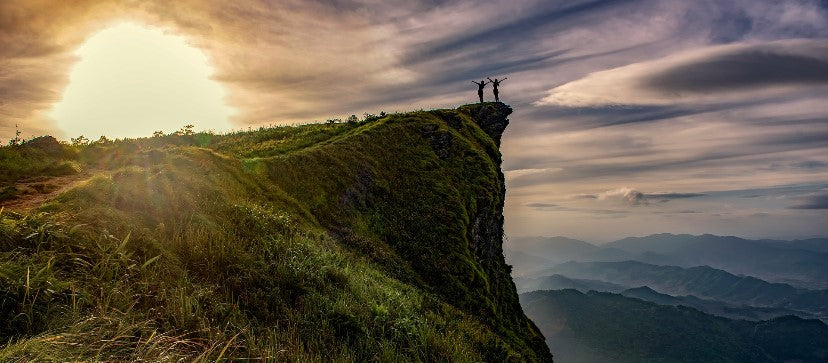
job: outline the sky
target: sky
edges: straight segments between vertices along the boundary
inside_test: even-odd
[[[515,109],[502,143],[507,189],[506,236],[561,235],[597,242],[661,232],[732,235],[753,238],[800,238],[828,235],[828,39],[828,0],[721,0],[463,1],[411,0],[225,1],[211,0],[153,1],[120,0],[0,1],[0,139],[9,139],[18,125],[25,137],[48,133],[67,139],[83,129],[73,120],[86,109],[83,102],[100,108],[122,102],[111,94],[128,81],[91,83],[82,74],[100,74],[141,39],[160,39],[147,43],[191,48],[196,53],[178,52],[193,69],[172,71],[183,80],[160,89],[184,83],[189,87],[169,94],[157,117],[169,131],[191,122],[199,129],[245,128],[252,125],[297,123],[357,114],[455,106],[476,101],[476,87],[470,82],[487,77],[509,77],[501,86],[501,98]],[[126,118],[104,112],[96,116],[101,129],[112,116],[119,130],[141,122]],[[104,42],[114,29],[129,29],[143,38]],[[159,59],[175,61],[150,49],[138,64],[157,64]]]

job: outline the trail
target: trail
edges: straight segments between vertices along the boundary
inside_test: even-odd
[[[83,182],[88,181],[92,174],[87,173],[80,173],[80,174],[52,177],[38,177],[19,181],[13,184],[17,191],[17,196],[9,200],[0,201],[0,208],[18,212],[22,212],[29,211],[38,207],[47,201]]]

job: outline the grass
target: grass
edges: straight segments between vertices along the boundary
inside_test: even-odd
[[[46,176],[56,176],[76,174],[80,169],[77,160],[77,149],[67,145],[57,152],[44,150],[34,147],[29,147],[25,145],[4,146],[0,148],[0,187],[4,187],[16,181],[26,178]]]
[[[55,158],[54,162],[70,161],[96,176],[28,214],[0,211],[0,342],[0,361],[120,360],[201,361],[248,358],[281,361],[520,361],[549,359],[542,337],[521,312],[501,254],[489,260],[475,250],[474,221],[496,222],[502,206],[502,179],[497,148],[466,114],[458,113],[463,127],[450,127],[438,112],[414,112],[359,123],[270,128],[224,135],[197,134],[159,137],[82,146],[67,146],[70,157]],[[435,132],[452,135],[449,157],[438,157],[427,137]],[[18,174],[37,173],[33,167]]]

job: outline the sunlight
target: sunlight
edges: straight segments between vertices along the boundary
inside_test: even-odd
[[[189,45],[183,37],[167,34],[163,30],[130,23],[121,23],[101,31],[88,39],[75,53],[80,59],[70,75],[70,82],[60,102],[55,105],[52,115],[59,127],[72,137],[83,135],[91,139],[104,135],[110,138],[137,137],[150,136],[156,129],[168,133],[192,123],[196,130],[226,131],[231,128],[228,119],[232,111],[224,102],[224,91],[218,83],[209,79],[213,72],[206,56],[199,50]]]

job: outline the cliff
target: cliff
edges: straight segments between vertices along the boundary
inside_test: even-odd
[[[14,342],[0,351],[0,357],[31,359],[79,359],[267,358],[302,361],[308,360],[547,361],[552,358],[539,331],[524,315],[502,254],[504,183],[498,146],[512,109],[497,102],[448,109],[379,116],[357,123],[268,128],[226,135],[184,134],[79,146],[70,161],[92,176],[33,211],[1,214],[0,244],[0,338]]]

